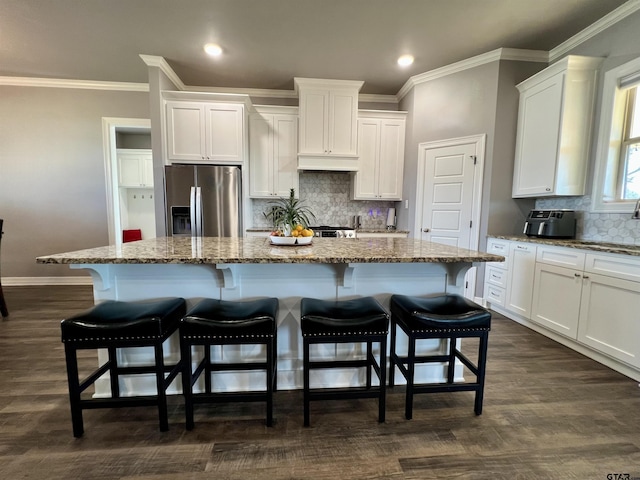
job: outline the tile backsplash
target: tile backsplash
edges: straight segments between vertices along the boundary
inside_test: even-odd
[[[358,201],[350,199],[351,177],[349,172],[299,172],[299,196],[316,216],[316,225],[342,226],[352,227],[352,216],[361,215],[361,228],[374,229],[385,229],[388,208],[395,206],[395,202],[385,201]],[[255,228],[266,227],[272,227],[271,223],[265,218],[264,213],[268,211],[272,200],[264,199],[252,199],[253,214],[252,225],[247,222],[247,226]]]
[[[536,209],[568,209],[576,211],[577,219],[576,238],[583,240],[630,244],[640,245],[640,220],[632,219],[629,213],[590,213],[591,197],[587,195],[579,197],[564,197],[537,199],[535,205]]]

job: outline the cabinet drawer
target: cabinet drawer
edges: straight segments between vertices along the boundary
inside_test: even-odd
[[[586,253],[582,251],[574,249],[557,247],[538,246],[536,258],[536,262],[580,270],[584,269]]]
[[[506,288],[507,284],[507,270],[500,268],[494,265],[487,266],[486,275],[486,281],[491,284],[499,287]]]
[[[509,241],[505,240],[490,238],[487,244],[487,252],[493,254],[502,255],[500,256],[508,257],[509,253]]]
[[[505,305],[505,289],[488,284],[486,284],[485,289],[485,298],[486,302],[496,305],[503,306]]]
[[[584,270],[586,272],[598,274],[616,278],[640,282],[640,258],[627,255],[606,254],[593,254],[587,253]]]

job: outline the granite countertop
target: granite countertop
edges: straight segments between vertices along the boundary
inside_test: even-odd
[[[547,238],[529,237],[522,235],[488,235],[492,238],[504,239],[514,241],[534,243],[554,246],[574,248],[587,250],[604,253],[624,254],[634,256],[640,256],[640,245],[623,244],[582,240],[576,239],[559,239]]]
[[[268,238],[257,237],[241,238],[219,238],[215,237],[191,238],[162,237],[123,244],[122,247],[108,246],[37,257],[36,262],[44,264],[204,264],[244,263],[248,264],[287,263],[441,263],[470,262],[500,262],[506,260],[502,256],[413,239],[403,238],[338,239],[315,238],[310,246],[272,246]]]
[[[369,228],[360,228],[356,229],[356,233],[360,232],[365,233],[383,233],[390,234],[394,233],[407,234],[410,232],[407,230],[390,230],[378,228],[379,229]],[[273,229],[266,227],[255,227],[253,228],[247,228],[246,231],[249,232],[271,232]]]

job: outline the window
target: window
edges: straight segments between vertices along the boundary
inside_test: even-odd
[[[640,199],[640,97],[638,94],[638,86],[626,90],[625,115],[621,148],[620,169],[620,173],[618,182],[619,188],[619,198],[623,200],[636,200]]]
[[[597,212],[623,213],[632,211],[635,204],[640,198],[640,58],[632,61],[608,71],[605,75],[599,135],[598,139],[592,205],[592,211]]]

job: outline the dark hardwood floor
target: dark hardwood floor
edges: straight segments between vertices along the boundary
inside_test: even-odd
[[[63,349],[60,339],[59,320],[92,305],[91,287],[4,287],[11,316],[0,322],[0,479],[128,479],[133,480],[198,479],[431,479],[459,478],[482,479],[602,479],[626,477],[607,475],[624,473],[640,478],[640,389],[638,383],[496,314],[490,341],[484,411],[478,418],[473,413],[473,394],[465,392],[416,396],[413,421],[404,420],[404,390],[397,387],[388,395],[386,424],[377,424],[377,402],[372,399],[312,404],[311,428],[302,427],[302,398],[299,392],[277,392],[275,399],[276,426],[265,427],[263,404],[200,406],[196,409],[196,430],[185,432],[181,397],[171,397],[169,432],[159,433],[155,407],[85,411],[85,437],[76,440],[71,432]],[[86,353],[82,363],[92,366],[96,363],[96,354]]]

